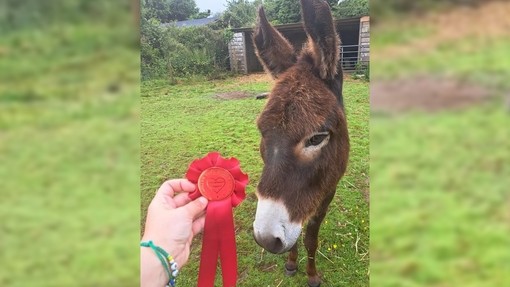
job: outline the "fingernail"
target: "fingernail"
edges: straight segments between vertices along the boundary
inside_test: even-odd
[[[208,202],[208,200],[204,197],[199,197],[198,199],[202,204],[206,205]]]

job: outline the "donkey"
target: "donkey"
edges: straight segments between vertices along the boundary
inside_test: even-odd
[[[294,275],[297,270],[297,241],[303,226],[307,222],[304,242],[308,255],[307,267],[308,285],[313,287],[320,286],[321,281],[316,270],[315,257],[318,244],[318,231],[335,193],[337,184],[346,170],[349,151],[349,139],[342,97],[343,74],[339,61],[339,48],[340,40],[334,26],[329,6],[324,0],[301,0],[301,10],[304,28],[309,39],[298,55],[290,43],[268,22],[263,7],[259,8],[257,24],[252,38],[259,60],[276,81],[265,106],[257,121],[257,125],[261,134],[260,151],[264,165],[257,191],[258,202],[255,219],[253,224],[255,241],[262,247],[272,253],[278,254],[290,251],[285,265],[286,275]]]

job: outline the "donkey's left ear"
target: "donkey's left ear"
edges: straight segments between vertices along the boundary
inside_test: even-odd
[[[318,71],[321,78],[325,80],[333,79],[337,74],[337,70],[340,53],[339,48],[340,40],[334,25],[329,5],[325,0],[301,0],[301,11],[305,29],[309,37],[308,49],[312,49],[312,56],[314,57],[315,67]]]
[[[296,55],[293,47],[269,22],[266,17],[263,7],[259,7],[257,25],[254,31],[253,38],[253,42],[255,47],[255,51],[260,61],[263,65],[266,71],[270,73],[275,78],[292,66],[296,63]]]

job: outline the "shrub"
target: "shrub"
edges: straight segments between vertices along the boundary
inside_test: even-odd
[[[353,73],[353,77],[356,79],[360,79],[360,78],[367,81],[370,81],[370,72],[369,65],[368,63],[364,63],[358,62],[356,65],[355,72]]]
[[[160,23],[154,19],[147,20],[143,18],[141,20],[141,47],[140,45],[141,53],[141,76],[143,80],[154,78],[163,78],[167,73],[167,62],[162,51],[162,42],[163,38],[159,27]]]
[[[364,72],[365,79],[366,81],[370,81],[370,64],[368,64],[365,69]]]
[[[228,41],[224,36],[224,32],[220,30],[214,30],[205,26],[195,27],[184,28],[170,27],[164,32],[165,43],[164,47],[175,76],[205,75],[207,76],[219,72],[226,71],[228,67]]]
[[[141,40],[142,58],[142,80],[162,78],[167,78],[173,82],[177,78],[185,77],[188,78],[195,75],[211,76],[226,72],[228,68],[228,42],[232,36],[224,30],[214,30],[207,26],[179,28],[173,25],[162,28],[156,20],[142,20],[142,36]]]

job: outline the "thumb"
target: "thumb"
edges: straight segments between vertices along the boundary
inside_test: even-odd
[[[191,218],[195,218],[198,214],[205,210],[206,207],[208,203],[208,200],[204,197],[199,197],[199,198],[193,201],[182,207],[187,213]]]

